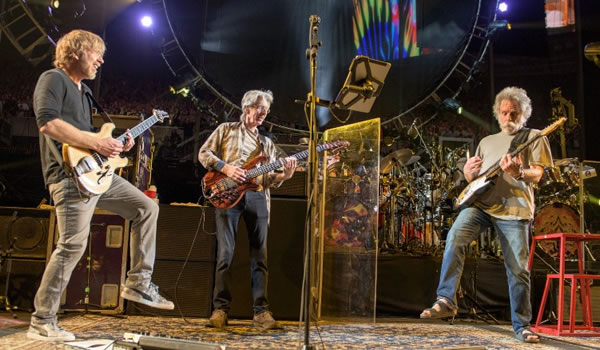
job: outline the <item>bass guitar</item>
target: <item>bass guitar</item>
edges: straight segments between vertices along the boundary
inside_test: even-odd
[[[468,206],[476,200],[478,196],[482,194],[492,186],[496,177],[501,172],[500,163],[500,159],[497,162],[481,175],[469,183],[457,197],[454,201],[454,209],[457,210]],[[509,154],[513,157],[525,150],[534,142],[540,138],[549,135],[567,120],[563,117],[542,130],[539,134],[523,143],[512,152]]]
[[[238,183],[224,174],[214,170],[209,171],[202,179],[202,189],[204,197],[215,207],[221,209],[228,209],[234,207],[240,200],[245,192],[252,190],[253,191],[260,190],[261,186],[255,183],[254,178],[282,167],[284,163],[280,160],[261,166],[257,166],[268,158],[265,156],[259,156],[241,167],[247,171],[246,181],[242,183]],[[326,150],[335,150],[347,147],[351,144],[347,141],[337,141],[325,144],[316,146],[317,153]],[[305,159],[308,155],[308,150],[291,155],[298,160]]]
[[[124,167],[128,164],[127,158],[119,156],[110,158],[104,156],[98,153],[66,144],[63,144],[62,151],[63,160],[65,164],[71,171],[75,183],[79,190],[87,195],[98,195],[103,193],[110,187],[115,170]],[[169,117],[167,113],[163,111],[154,109],[152,116],[143,121],[128,131],[134,139],[156,123],[160,122]],[[84,133],[97,138],[104,138],[112,136],[112,132],[115,128],[114,123],[104,123],[98,133],[88,132]],[[115,138],[123,144],[126,144],[127,134],[123,134]]]

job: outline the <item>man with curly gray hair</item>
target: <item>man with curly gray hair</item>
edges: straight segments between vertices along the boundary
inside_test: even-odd
[[[491,187],[477,198],[473,204],[461,210],[448,234],[441,269],[436,302],[421,313],[420,318],[443,318],[452,317],[457,314],[458,308],[456,296],[464,266],[466,246],[484,230],[493,227],[497,233],[501,244],[507,276],[513,330],[517,339],[530,343],[539,342],[539,336],[529,329],[532,315],[530,299],[530,273],[527,267],[529,252],[529,227],[535,211],[533,185],[540,180],[546,166],[552,166],[552,158],[548,141],[545,136],[536,140],[524,151],[512,158],[510,154],[520,144],[539,135],[539,130],[525,129],[525,125],[532,112],[531,101],[525,90],[517,87],[507,87],[496,95],[493,111],[501,129],[499,133],[485,137],[481,140],[474,156],[468,159],[463,169],[466,180],[472,182],[498,162],[502,170]]]

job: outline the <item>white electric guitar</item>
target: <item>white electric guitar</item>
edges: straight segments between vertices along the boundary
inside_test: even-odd
[[[98,153],[66,144],[63,144],[62,150],[62,154],[64,162],[71,170],[76,184],[79,190],[89,195],[97,195],[105,192],[110,187],[115,170],[126,166],[128,162],[127,158],[119,156],[110,158],[104,156]],[[152,116],[143,121],[128,131],[134,139],[157,122],[161,122],[170,116],[164,111],[154,109]],[[113,123],[104,123],[98,133],[84,132],[94,137],[101,138],[112,137],[112,131],[116,128]],[[127,138],[126,134],[122,134],[116,139],[125,145]]]
[[[454,209],[457,210],[468,206],[474,202],[480,194],[484,193],[494,182],[496,176],[500,173],[501,169],[499,164],[501,160],[499,160],[481,175],[469,183],[457,197],[454,202]],[[513,157],[525,150],[534,142],[540,138],[549,135],[567,120],[563,117],[542,130],[539,134],[523,143],[512,152],[509,154]]]

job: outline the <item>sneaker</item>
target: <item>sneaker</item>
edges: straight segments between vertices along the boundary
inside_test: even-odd
[[[63,329],[54,322],[50,323],[39,325],[30,324],[30,326],[27,333],[27,337],[31,339],[46,341],[56,341],[60,342],[65,341],[72,341],[76,339],[74,334]]]
[[[258,328],[260,328],[264,330],[273,329],[277,329],[281,328],[281,327],[278,322],[274,319],[271,312],[269,311],[264,311],[262,312],[254,315],[253,321],[253,325]]]
[[[161,296],[158,291],[158,286],[151,282],[146,290],[142,290],[142,288],[134,288],[130,287],[122,286],[121,297],[131,301],[137,302],[148,306],[160,309],[169,310],[174,310],[174,303],[170,301]]]
[[[228,324],[228,318],[227,314],[224,310],[218,309],[217,309],[213,311],[213,312],[207,323],[207,327],[212,327],[221,329],[222,328],[226,325]]]

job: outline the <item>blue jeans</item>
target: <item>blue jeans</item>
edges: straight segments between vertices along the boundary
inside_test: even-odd
[[[445,248],[437,293],[438,298],[443,298],[451,302],[453,306],[457,306],[456,294],[463,270],[467,245],[472,241],[483,231],[492,226],[498,234],[504,258],[509,291],[512,325],[515,333],[530,325],[532,314],[530,298],[530,273],[527,268],[529,249],[529,220],[502,220],[493,217],[476,207],[468,207],[461,211],[448,234]]]
[[[268,310],[267,287],[268,270],[267,265],[267,249],[268,213],[265,193],[249,191],[243,197],[237,205],[230,209],[216,209],[217,243],[217,257],[213,298],[213,308],[229,311],[232,298],[231,293],[231,274],[230,270],[233,259],[238,226],[241,217],[243,217],[248,231],[250,264],[251,272],[251,285],[254,304],[253,303],[254,315]]]

